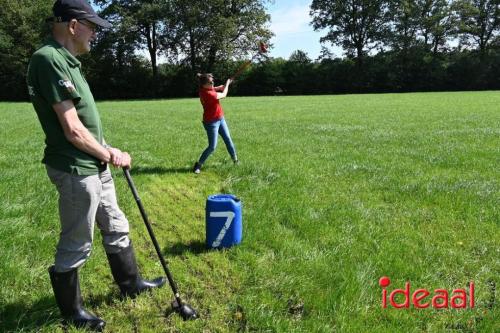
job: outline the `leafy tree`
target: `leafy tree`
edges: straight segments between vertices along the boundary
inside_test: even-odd
[[[398,1],[394,0],[390,2],[389,7],[391,15],[392,26],[392,30],[390,34],[388,34],[386,39],[388,46],[396,50],[401,50],[406,53],[411,47],[416,45],[417,41],[417,34],[419,25],[419,21],[421,16],[418,4],[418,1],[412,1],[408,0]]]
[[[160,54],[166,57],[169,61],[190,65],[193,71],[202,70],[211,71],[216,61],[222,61],[245,54],[256,45],[257,40],[268,41],[272,34],[264,25],[269,21],[269,15],[265,13],[264,3],[268,0],[193,0],[188,2],[177,0],[94,0],[102,9],[102,14],[115,24],[114,31],[118,40],[126,40],[130,45],[147,50],[149,54],[154,78],[158,75],[157,59]]]
[[[498,37],[500,30],[500,0],[459,0],[454,3],[453,8],[457,16],[459,23],[459,32],[461,36],[460,40],[463,45],[475,45],[483,54]]]
[[[421,19],[419,23],[420,36],[423,38],[424,44],[432,50],[435,55],[439,49],[445,46],[446,42],[456,29],[456,22],[452,14],[451,9],[450,2],[446,0],[418,0],[417,3],[419,7],[421,15]]]
[[[301,50],[297,50],[293,52],[289,58],[289,61],[292,62],[299,64],[306,65],[311,63],[311,59],[308,57],[307,53]]]
[[[390,72],[392,76],[393,86],[402,91],[408,91],[419,90],[418,85],[424,76],[423,69],[428,68],[433,56],[428,53],[432,50],[435,57],[440,49],[444,47],[453,27],[447,0],[420,0],[412,1],[406,0],[400,1],[392,0],[389,5],[392,20],[391,33],[387,35],[387,44],[392,51],[386,55],[391,65]],[[381,64],[385,64],[384,58],[376,56],[370,67],[377,67]],[[372,82],[371,87],[379,85]],[[431,57],[428,61],[423,61],[427,57]]]
[[[101,14],[113,23],[113,31],[119,41],[125,41],[130,45],[138,48],[147,50],[151,61],[151,66],[153,77],[156,80],[158,73],[158,66],[157,61],[160,51],[160,40],[166,36],[167,32],[164,24],[165,14],[169,13],[168,8],[169,3],[164,0],[95,0],[94,3],[102,7]]]
[[[328,34],[320,39],[321,42],[330,42],[335,45],[341,46],[351,56],[355,55],[358,65],[361,65],[365,56],[373,49],[380,45],[388,33],[389,11],[388,12],[389,4],[387,0],[350,0],[342,1],[320,0],[313,0],[310,9],[310,15],[313,17],[312,24],[315,30],[325,29],[329,29]]]
[[[197,70],[210,71],[214,68],[214,64],[219,61],[223,62],[234,57],[241,58],[249,52],[255,50],[257,41],[268,41],[273,34],[264,25],[269,22],[270,17],[265,11],[264,5],[267,0],[193,0],[188,2],[178,0],[170,2],[173,15],[170,22],[172,28],[169,32],[173,35],[172,40],[176,48],[176,53],[184,56],[183,61],[189,63],[193,71]]]
[[[318,58],[315,60],[321,62],[322,60],[333,59],[335,58],[335,54],[328,48],[323,45],[322,44],[321,49]]]

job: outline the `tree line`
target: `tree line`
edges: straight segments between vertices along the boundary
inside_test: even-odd
[[[239,77],[232,90],[231,95],[314,94],[500,89],[500,0],[369,0],[313,0],[310,7],[311,24],[314,29],[324,31],[322,52],[317,59],[309,59],[306,50],[297,49],[288,59],[268,58],[256,63]],[[113,28],[99,33],[90,55],[82,56],[83,68],[96,97],[100,99],[128,99],[186,97],[196,95],[195,72],[211,72],[221,81],[230,76],[257,48],[257,41],[269,42],[273,35],[269,29],[270,17],[266,11],[267,0],[94,0],[101,16],[113,23]],[[44,18],[51,16],[52,0],[0,0],[0,100],[27,100],[25,77],[30,56],[43,42],[51,30]],[[345,54],[336,56],[328,48],[333,45],[340,46]]]

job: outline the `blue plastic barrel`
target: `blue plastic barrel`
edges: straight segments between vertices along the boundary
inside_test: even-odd
[[[241,201],[236,196],[228,194],[217,194],[208,196],[206,204],[206,244],[208,248],[224,248],[239,244],[242,239],[242,222]]]

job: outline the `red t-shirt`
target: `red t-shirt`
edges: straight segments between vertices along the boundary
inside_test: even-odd
[[[203,106],[204,111],[203,116],[203,122],[207,123],[212,122],[219,120],[224,116],[222,108],[218,99],[217,98],[217,91],[223,91],[225,86],[217,86],[219,87],[205,88],[200,88],[199,93],[200,99]]]

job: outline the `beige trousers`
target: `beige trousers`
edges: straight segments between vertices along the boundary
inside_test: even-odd
[[[59,194],[59,211],[61,230],[55,256],[55,272],[65,272],[82,266],[90,254],[93,241],[94,225],[96,221],[102,235],[102,242],[107,253],[116,253],[129,246],[130,242],[128,235],[129,231],[129,224],[124,214],[118,206],[114,183],[108,167],[104,172],[90,176],[81,176],[59,171],[46,165],[47,173],[51,181],[56,187]]]

